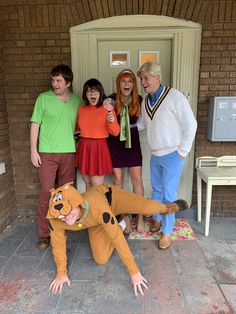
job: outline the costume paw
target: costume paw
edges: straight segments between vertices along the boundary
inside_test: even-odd
[[[181,211],[186,210],[190,208],[188,203],[186,203],[188,202],[182,199],[178,199],[180,200],[177,200],[173,203],[177,204],[177,205],[179,209],[179,211]]]

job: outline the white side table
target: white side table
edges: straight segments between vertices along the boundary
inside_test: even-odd
[[[236,167],[231,167],[225,166],[227,167],[209,168],[197,168],[197,194],[198,216],[198,221],[201,222],[201,218],[202,188],[202,180],[206,182],[206,205],[205,216],[206,214],[205,221],[205,236],[208,236],[209,234],[210,215],[211,209],[212,185],[236,185]]]

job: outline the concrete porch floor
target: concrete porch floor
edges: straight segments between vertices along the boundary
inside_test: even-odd
[[[204,222],[200,223],[189,221],[197,236],[197,240],[189,240],[173,241],[170,249],[166,251],[160,251],[157,247],[157,241],[144,241],[130,240],[129,244],[144,277],[148,280],[149,289],[144,297],[135,297],[130,282],[127,272],[118,256],[114,254],[108,264],[104,266],[97,266],[92,259],[86,231],[82,231],[71,233],[68,238],[68,265],[72,287],[65,286],[61,295],[52,295],[48,289],[50,282],[54,279],[55,269],[50,247],[45,251],[38,250],[35,245],[37,240],[36,223],[31,221],[17,221],[5,232],[0,235],[0,314],[44,313],[59,314],[67,313],[90,314],[129,314],[133,313],[138,314],[144,313],[151,314],[209,314],[214,313],[223,314],[236,313],[236,219],[211,219],[209,237],[204,236]]]

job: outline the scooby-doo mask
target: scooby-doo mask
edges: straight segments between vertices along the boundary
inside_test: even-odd
[[[49,208],[46,219],[58,218],[61,219],[68,215],[71,211],[73,209],[76,207],[80,206],[84,208],[85,208],[85,203],[83,198],[79,192],[78,190],[77,190],[72,186],[73,182],[69,182],[69,183],[62,185],[64,186],[59,187],[56,189],[50,189],[51,195],[49,203]]]

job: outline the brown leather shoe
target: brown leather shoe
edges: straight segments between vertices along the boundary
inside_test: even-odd
[[[150,227],[150,232],[154,232],[152,233],[159,231],[161,227],[162,223],[160,220],[152,220]]]
[[[164,250],[169,248],[170,247],[172,242],[171,235],[169,234],[162,234],[159,240],[159,249],[160,249]]]
[[[50,241],[50,237],[39,237],[39,239],[37,243],[37,248],[39,249],[46,250],[48,248]]]

